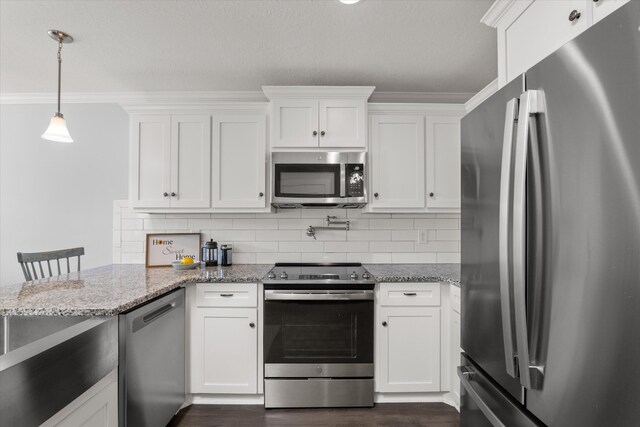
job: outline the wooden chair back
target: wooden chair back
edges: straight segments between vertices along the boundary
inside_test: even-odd
[[[17,252],[18,261],[21,267],[26,281],[36,280],[41,278],[54,276],[50,261],[55,261],[57,266],[57,275],[63,274],[59,260],[66,259],[66,273],[71,273],[71,267],[70,258],[77,257],[77,271],[80,271],[81,265],[80,257],[84,254],[84,247],[73,248],[53,251],[31,253],[27,253]],[[45,274],[45,269],[43,269],[43,262],[46,262],[48,275]]]

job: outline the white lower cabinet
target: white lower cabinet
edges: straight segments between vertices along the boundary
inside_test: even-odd
[[[460,381],[457,374],[457,367],[460,366],[460,358],[461,350],[460,346],[461,330],[461,321],[460,314],[452,310],[450,323],[451,331],[451,365],[452,369],[450,373],[451,375],[451,383],[452,385],[451,390],[455,402],[459,405],[460,401]]]
[[[439,283],[381,283],[378,292],[376,336],[376,391],[381,393],[390,392],[436,392],[441,390],[441,362],[440,358],[441,318]]]
[[[189,393],[230,394],[258,394],[258,342],[258,320],[257,287],[256,283],[226,284],[204,283],[195,285],[190,297],[189,366]],[[211,298],[202,297],[211,294]]]

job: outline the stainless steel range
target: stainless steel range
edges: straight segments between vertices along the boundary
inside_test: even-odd
[[[374,300],[374,278],[358,263],[343,264],[277,264],[263,279],[265,294],[264,314],[265,408],[316,407],[360,407],[373,406]]]

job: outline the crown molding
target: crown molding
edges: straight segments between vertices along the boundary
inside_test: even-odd
[[[498,79],[495,79],[482,89],[465,103],[465,108],[467,112],[472,110],[479,105],[485,100],[496,92],[499,88]]]
[[[363,99],[368,99],[375,89],[375,86],[262,86],[262,90],[268,99],[271,100],[274,98],[316,98],[325,99],[329,98],[334,99],[351,99],[356,98]]]
[[[165,91],[161,92],[68,92],[62,94],[62,104],[95,104],[112,103],[121,105],[126,110],[162,109],[170,106],[185,110],[194,109],[211,108],[233,104],[252,104],[256,107],[269,102],[263,91]],[[344,98],[352,97],[359,98],[369,98],[369,102],[378,103],[390,103],[463,104],[471,98],[474,93],[420,92],[372,92],[375,87],[313,87],[317,90],[301,92],[298,86],[290,90],[277,90],[277,94],[286,93],[285,97]],[[0,104],[55,104],[57,100],[57,93],[53,92],[46,93],[0,93]],[[267,89],[268,94],[274,93]]]
[[[63,93],[62,98],[63,104],[112,103],[124,105],[203,105],[230,102],[261,102],[266,103],[267,99],[262,91],[159,91],[157,92],[73,92]],[[57,92],[49,93],[0,93],[0,104],[48,104],[57,102]]]
[[[505,17],[511,15],[512,9],[517,6],[517,8],[520,12],[526,9],[534,0],[521,1],[523,0],[496,0],[482,17],[480,22],[490,27],[497,28]],[[513,20],[513,17],[509,18]]]

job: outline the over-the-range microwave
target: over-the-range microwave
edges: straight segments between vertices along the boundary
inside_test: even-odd
[[[272,206],[279,208],[360,208],[367,204],[366,176],[366,153],[360,152],[277,152],[272,154]]]

